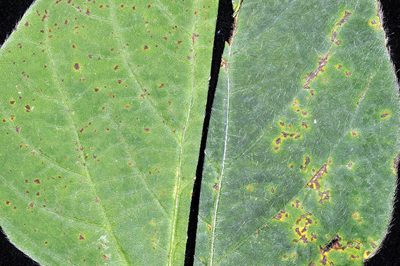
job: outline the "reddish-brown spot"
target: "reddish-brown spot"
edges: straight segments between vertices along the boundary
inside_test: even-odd
[[[97,92],[99,91],[99,88],[94,88],[94,91]]]
[[[81,233],[79,237],[80,240],[84,240],[85,239],[83,235]]]
[[[120,67],[117,65],[112,69],[116,70]]]
[[[12,105],[16,104],[15,103],[15,100],[10,100],[9,104],[10,103]]]
[[[149,132],[149,128],[145,128],[144,131]]]
[[[151,7],[150,3],[147,7],[148,7],[149,10]]]
[[[352,73],[347,71],[346,72],[346,76],[348,76],[352,75]]]
[[[19,133],[20,129],[20,127],[16,126],[16,132]]]
[[[159,87],[157,88],[163,88],[164,87],[164,83],[161,83]]]
[[[80,67],[79,63],[75,63],[74,65],[74,69],[77,70],[81,69],[80,68]]]
[[[40,192],[38,192],[34,195],[39,196],[40,196]]]
[[[23,25],[25,26],[29,26],[29,23],[27,22]]]
[[[26,105],[25,108],[26,108],[26,112],[30,112],[31,110],[30,106],[28,105]]]
[[[121,84],[122,82],[122,80],[118,80],[118,83]]]
[[[149,48],[146,44],[143,49],[146,50],[150,49]]]
[[[34,182],[36,184],[40,184],[40,180],[39,179],[35,179]]]
[[[132,9],[135,10],[136,10],[136,6],[133,6]]]

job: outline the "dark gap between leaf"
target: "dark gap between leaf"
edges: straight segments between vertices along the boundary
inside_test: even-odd
[[[225,42],[228,42],[232,32],[233,26],[233,9],[232,0],[219,0],[218,13],[214,41],[213,54],[212,59],[209,85],[205,115],[203,126],[201,142],[199,154],[199,158],[196,171],[196,179],[194,183],[191,205],[189,218],[187,239],[184,266],[192,266],[194,262],[197,229],[200,195],[203,170],[205,156],[205,152],[208,132],[216,88],[218,80],[219,72],[221,65],[221,60],[225,45]]]

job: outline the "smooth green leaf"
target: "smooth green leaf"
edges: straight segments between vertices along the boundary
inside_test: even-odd
[[[186,1],[72,0],[38,0],[30,8],[0,51],[0,163],[0,224],[10,239],[19,248],[43,265],[180,265],[183,261],[186,241],[188,216],[205,108],[218,3],[213,0]]]
[[[396,179],[394,162],[399,150],[399,99],[395,77],[385,46],[385,36],[381,26],[377,2],[372,0],[354,1],[271,1],[245,0],[238,14],[235,35],[231,43],[225,50],[207,143],[206,158],[200,202],[199,221],[196,252],[196,265],[359,265],[376,249],[386,232],[391,212]]]

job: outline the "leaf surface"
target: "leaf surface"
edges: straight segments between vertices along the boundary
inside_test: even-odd
[[[38,0],[30,8],[0,51],[0,144],[0,224],[12,242],[42,265],[177,265],[182,263],[186,241],[188,215],[201,135],[207,91],[217,8],[216,0],[186,1],[128,1]]]
[[[376,1],[270,1],[244,0],[239,12],[233,39],[225,50],[207,143],[206,158],[200,202],[196,255],[196,265],[331,265],[359,265],[376,250],[387,229],[391,211],[396,178],[394,166],[399,149],[399,99],[395,77],[385,46],[385,38]]]

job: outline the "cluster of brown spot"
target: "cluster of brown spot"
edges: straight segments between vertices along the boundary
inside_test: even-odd
[[[88,126],[89,126],[93,123],[89,122],[88,125],[85,125],[85,126],[79,130],[80,133],[84,133],[83,132],[87,127],[88,129]]]
[[[288,213],[283,209],[279,211],[278,214],[277,214],[272,218],[280,221],[284,221],[284,219],[288,217]]]
[[[314,214],[308,212],[305,214],[301,215],[299,219],[298,218],[295,222],[296,226],[294,229],[295,232],[299,238],[300,239],[293,239],[293,243],[294,241],[296,243],[301,241],[302,243],[306,244],[310,241],[312,242],[317,239],[317,236],[313,233],[311,231],[310,235],[312,236],[308,240],[307,233],[308,228],[312,223],[313,225],[313,221],[310,217]]]
[[[274,147],[274,150],[277,151],[279,150],[279,146],[282,144],[283,140],[289,137],[292,138],[296,139],[300,138],[299,131],[298,129],[295,133],[289,133],[282,131],[281,133],[281,137],[279,137],[275,140],[275,144],[277,145],[279,145]]]
[[[299,200],[295,200],[295,201],[291,203],[291,206],[296,208],[299,209],[303,209],[303,207],[301,205]]]
[[[307,184],[306,187],[317,190],[320,197],[319,203],[322,204],[325,200],[329,200],[330,199],[329,190],[323,191],[321,191],[321,184],[320,186],[319,181],[323,176],[323,175],[327,173],[327,168],[328,168],[326,164],[324,164],[311,179]]]
[[[333,249],[336,250],[345,250],[346,247],[342,247],[342,246],[340,243],[341,239],[342,240],[339,236],[340,235],[336,235],[331,241],[322,248],[323,247],[319,246],[321,252],[322,258],[319,262],[324,265],[325,265],[329,262],[328,261],[326,254],[327,253],[331,250]],[[332,263],[329,264],[332,265]]]
[[[303,84],[303,89],[310,89],[309,85],[311,82],[319,73],[324,71],[324,68],[327,63],[328,58],[329,56],[329,52],[323,57],[319,57],[319,60],[317,69],[313,72],[311,72],[305,77],[306,81],[304,85]]]

